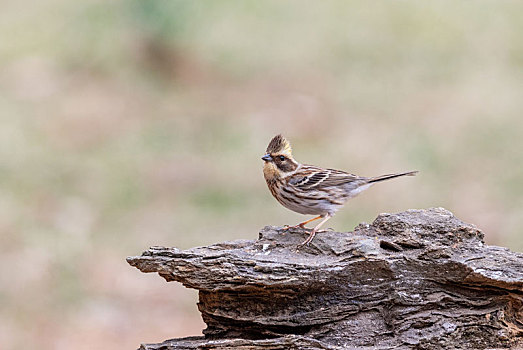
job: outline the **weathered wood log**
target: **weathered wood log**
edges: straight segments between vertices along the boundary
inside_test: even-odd
[[[411,210],[397,214],[381,214],[371,225],[361,224],[352,232],[324,232],[317,235],[311,245],[297,250],[297,246],[308,233],[301,229],[284,231],[278,227],[266,227],[260,231],[259,240],[239,240],[181,251],[175,248],[152,247],[140,257],[128,257],[128,263],[144,272],[156,272],[168,281],[179,281],[187,287],[199,290],[198,307],[207,326],[203,332],[205,336],[170,340],[160,344],[142,345],[142,349],[391,349],[450,349],[523,348],[523,254],[512,252],[505,248],[484,245],[482,232],[472,225],[462,222],[445,209],[434,208],[426,210]]]

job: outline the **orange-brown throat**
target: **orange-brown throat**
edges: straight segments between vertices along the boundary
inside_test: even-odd
[[[271,183],[276,182],[279,178],[280,180],[281,175],[274,163],[266,162],[264,164],[263,171],[265,180],[269,183]]]

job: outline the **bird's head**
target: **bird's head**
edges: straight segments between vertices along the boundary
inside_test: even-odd
[[[294,172],[299,165],[299,163],[295,161],[292,155],[292,149],[290,143],[280,134],[272,138],[267,148],[266,153],[262,158],[264,161],[264,175],[267,180],[283,177],[287,174]]]

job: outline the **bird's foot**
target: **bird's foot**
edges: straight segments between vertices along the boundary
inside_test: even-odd
[[[312,230],[307,239],[298,245],[298,249],[304,246],[308,246],[311,243],[315,236],[317,232],[324,232],[322,231],[318,231]]]
[[[305,227],[303,223],[298,224],[293,226],[285,225],[282,230],[285,231],[292,229],[296,229],[299,228],[307,230],[311,230],[310,229]]]
[[[298,245],[298,249],[304,246],[309,246],[309,245],[312,241],[317,233],[322,233],[330,231],[334,231],[333,230],[332,228],[326,228],[328,229],[320,230],[312,230],[307,239]]]

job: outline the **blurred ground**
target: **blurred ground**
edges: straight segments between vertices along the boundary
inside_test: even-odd
[[[134,349],[142,342],[158,342],[168,338],[199,334],[203,326],[195,306],[197,294],[152,275],[144,275],[126,265],[125,256],[138,254],[151,245],[189,247],[240,238],[254,239],[262,226],[292,224],[305,218],[281,207],[268,193],[261,172],[263,152],[272,135],[281,132],[293,142],[296,158],[303,162],[343,169],[367,176],[418,168],[420,175],[377,186],[352,201],[328,224],[338,230],[350,230],[360,222],[373,220],[378,213],[441,206],[485,230],[487,242],[523,252],[523,157],[521,137],[523,129],[523,3],[515,1],[437,2],[398,1],[394,2],[334,1],[313,2],[287,1],[83,1],[48,0],[30,4],[7,0],[0,15],[0,349]]]

